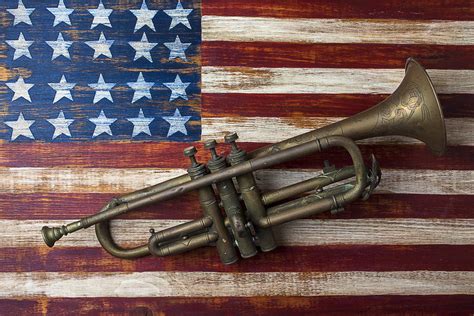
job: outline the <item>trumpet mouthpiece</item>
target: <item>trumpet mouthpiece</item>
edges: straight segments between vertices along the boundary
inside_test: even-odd
[[[41,231],[42,233],[43,239],[47,246],[52,247],[54,246],[55,242],[61,238],[64,234],[62,228],[58,227],[53,227],[43,226]]]

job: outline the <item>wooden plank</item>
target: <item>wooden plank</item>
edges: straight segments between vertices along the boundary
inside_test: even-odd
[[[274,0],[229,0],[225,1],[213,0],[206,0],[203,4],[202,11],[204,15],[235,16],[264,17],[293,18],[327,18],[350,19],[370,18],[379,19],[404,19],[429,20],[433,19],[464,20],[471,20],[474,14],[474,10],[470,1],[463,0],[459,1],[426,0],[422,0],[414,2],[390,1],[374,2],[355,2],[348,0],[337,1],[325,0],[321,1],[303,0],[296,1]]]
[[[440,314],[471,315],[474,308],[474,297],[469,295],[456,295],[408,296],[380,295],[376,296],[357,296],[353,297],[341,296],[297,297],[293,296],[281,297],[227,297],[195,298],[191,297],[135,298],[47,298],[43,297],[26,299],[0,299],[0,308],[8,314],[15,315],[47,314],[56,315],[69,314],[72,309],[79,314],[85,314],[138,315],[151,315],[157,313],[165,315],[214,315],[218,316],[233,314],[237,311],[242,314],[271,314],[277,316],[287,316],[289,310],[296,314],[362,314],[366,315],[397,314]]]
[[[420,44],[453,45],[472,45],[474,41],[474,21],[456,21],[440,20],[430,21],[395,19],[374,20],[364,19],[354,19],[348,20],[338,19],[276,18],[267,17],[221,16],[203,15],[202,20],[202,35],[203,41],[227,41],[256,42],[254,41],[301,43],[370,43],[393,44]]]
[[[447,170],[443,171],[433,170],[411,170],[385,169],[383,171],[382,180],[376,190],[377,193],[395,193],[418,194],[474,194],[472,182],[474,178],[474,170],[467,171]],[[299,171],[295,170],[281,170],[273,169],[271,170],[264,170],[258,171],[256,177],[258,182],[263,190],[270,190],[278,188],[310,178],[314,175],[314,171],[308,170]]]
[[[184,254],[171,256],[165,258],[147,257],[132,261],[119,259],[112,256],[99,247],[57,247],[46,250],[44,246],[32,247],[18,247],[2,248],[2,256],[0,256],[0,272],[32,272],[36,271],[49,272],[129,272],[158,271],[209,272],[319,272],[358,271],[412,271],[416,270],[451,271],[474,271],[474,245],[323,245],[321,246],[281,246],[273,251],[259,254],[249,259],[242,259],[231,265],[223,265],[218,256],[216,249],[211,247],[204,247]]]
[[[147,168],[124,169],[94,168],[75,169],[63,168],[0,168],[0,176],[5,180],[0,183],[0,193],[45,193],[49,192],[64,193],[125,193],[153,185],[185,173],[185,169]],[[434,194],[474,194],[472,183],[474,176],[474,170],[423,170],[384,169],[382,181],[375,192],[380,193]],[[271,169],[256,171],[257,184],[263,191],[276,189],[314,176],[320,173],[315,170],[289,170]]]
[[[412,245],[431,244],[464,245],[474,244],[474,219],[425,219],[408,218],[404,219],[342,219],[328,220],[310,219],[293,221],[275,228],[277,239],[280,245],[287,246],[306,246],[344,244],[359,245]],[[39,237],[41,228],[45,225],[63,225],[69,221],[33,220],[0,220],[0,226],[3,232],[0,247],[28,247],[44,245],[43,240]],[[133,244],[148,242],[150,227],[159,230],[186,222],[182,220],[143,220],[117,220],[113,222],[112,229],[119,243]],[[73,247],[98,245],[95,234],[94,229],[86,229],[69,235],[57,243],[57,247]]]
[[[266,94],[281,93],[290,94],[311,93],[334,94],[354,94],[358,93],[365,94],[391,94],[398,86],[402,80],[405,73],[403,69],[368,69],[346,68],[265,68],[204,66],[202,70],[202,93],[262,93]],[[474,70],[427,69],[437,93],[443,94],[458,93],[474,94]]]
[[[306,94],[269,94],[237,93],[206,93],[202,95],[202,113],[204,117],[235,117],[237,116],[248,117],[323,117],[352,116],[369,108],[384,100],[389,95],[383,94],[316,94],[312,93]],[[439,94],[438,96],[443,110],[444,118],[459,117],[474,117],[474,94]]]
[[[327,43],[323,44],[317,43],[304,44],[300,43],[240,42],[214,41],[205,41],[202,46],[202,66],[233,66],[256,67],[293,67],[302,68],[306,67],[349,68],[404,68],[407,57],[413,57],[425,67],[435,69],[474,69],[474,46],[434,45],[406,45],[384,44],[341,44]]]
[[[112,166],[119,168],[187,168],[189,164],[189,159],[183,155],[183,149],[189,146],[195,146],[198,150],[197,160],[201,162],[207,162],[210,157],[208,150],[203,149],[203,143],[183,143],[179,144],[165,143],[99,143],[71,144],[65,147],[54,143],[34,143],[0,144],[0,162],[3,167],[59,167],[82,168],[106,168]],[[424,144],[384,144],[359,144],[363,156],[368,158],[373,153],[383,168],[443,170],[447,169],[466,170],[472,169],[472,157],[474,153],[474,146],[449,146],[443,156],[433,156]],[[280,164],[279,168],[294,168],[320,169],[323,165],[325,159],[338,166],[348,165],[352,163],[348,154],[342,149],[335,148],[322,154],[316,154]],[[269,144],[267,143],[245,143],[239,142],[239,147],[248,151],[254,150]],[[230,146],[221,143],[217,151],[222,154],[228,154]],[[62,157],[54,153],[61,150]],[[70,158],[64,160],[63,155]],[[19,161],[18,157],[23,157]]]
[[[392,194],[373,194],[367,201],[357,200],[346,207],[344,212],[335,214],[325,213],[317,215],[313,218],[350,219],[379,218],[436,218],[440,219],[469,218],[474,218],[474,212],[471,207],[474,203],[474,195]],[[23,193],[19,194],[9,193],[0,194],[0,219],[33,220],[70,220],[94,214],[116,195],[112,193]],[[125,219],[193,219],[202,215],[202,210],[196,194],[183,195],[180,199],[174,199],[160,203],[150,205],[131,212],[119,218]]]
[[[338,122],[345,118],[339,117],[300,117],[296,118],[274,117],[227,117],[223,118],[217,117],[202,117],[202,140],[223,138],[227,132],[233,131],[238,133],[240,138],[250,142],[262,142],[271,143],[278,142],[297,135]],[[451,118],[445,120],[448,145],[453,146],[459,145],[466,146],[472,146],[474,143],[474,118]],[[420,142],[412,138],[400,137],[382,137],[365,140],[358,142],[364,144],[419,144]]]
[[[0,297],[5,298],[22,296],[26,298],[41,295],[49,297],[179,297],[205,297],[234,296],[238,297],[255,296],[321,296],[344,295],[362,296],[367,295],[433,295],[474,294],[474,272],[415,271],[401,272],[371,272],[350,271],[342,272],[313,273],[309,272],[300,273],[296,272],[244,273],[236,273],[156,272],[108,273],[83,273],[79,275],[74,274],[49,272],[13,273],[0,273],[0,281],[4,285],[0,290]]]

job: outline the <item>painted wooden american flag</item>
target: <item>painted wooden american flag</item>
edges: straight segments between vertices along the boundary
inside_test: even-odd
[[[350,1],[158,0],[47,0],[10,0],[1,2],[0,112],[0,314],[177,314],[339,314],[436,313],[461,315],[474,313],[474,21],[473,1]],[[192,143],[200,149],[199,160],[209,159],[200,142],[213,138],[220,139],[227,131],[238,131],[244,148],[250,150],[335,122],[372,106],[393,92],[403,77],[404,60],[411,55],[427,68],[438,92],[446,119],[449,149],[444,157],[433,157],[422,144],[400,138],[360,141],[363,154],[375,153],[384,172],[379,188],[368,201],[354,203],[342,213],[292,222],[276,229],[281,248],[229,266],[222,266],[213,247],[163,259],[148,258],[132,261],[115,259],[100,248],[92,229],[68,235],[51,250],[44,245],[39,231],[44,224],[57,225],[94,213],[113,197],[184,173],[188,163],[181,150]],[[195,194],[128,214],[112,224],[118,240],[126,245],[147,241],[149,227],[158,229],[196,218],[202,213]],[[349,162],[341,151],[332,151],[256,173],[264,191],[310,177],[320,169],[325,158],[340,167]]]

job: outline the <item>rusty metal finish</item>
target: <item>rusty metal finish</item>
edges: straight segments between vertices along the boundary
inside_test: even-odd
[[[359,148],[354,141],[373,137],[399,135],[417,139],[425,143],[435,155],[443,155],[446,145],[446,134],[442,110],[432,84],[425,70],[414,59],[408,58],[406,65],[406,74],[398,89],[388,98],[372,108],[341,121],[327,126],[248,153],[238,148],[236,143],[237,133],[227,134],[224,141],[233,147],[227,160],[216,152],[217,141],[212,140],[205,143],[205,148],[211,151],[211,158],[206,165],[197,162],[195,155],[197,151],[194,147],[185,148],[184,154],[192,161],[187,174],[117,198],[108,203],[99,213],[61,227],[43,227],[42,232],[45,243],[51,247],[63,236],[83,228],[95,225],[97,238],[103,247],[112,255],[126,259],[132,259],[147,255],[163,256],[180,253],[205,246],[216,246],[222,262],[228,264],[237,261],[235,246],[243,258],[251,257],[257,253],[257,248],[263,251],[270,251],[277,246],[271,228],[276,225],[327,211],[334,213],[342,211],[345,205],[359,199],[366,199],[379,183],[381,174],[378,164],[373,155],[371,165],[366,166]],[[147,205],[175,198],[191,191],[197,191],[205,217],[157,232],[151,230],[151,236],[147,244],[133,248],[126,249],[116,244],[110,233],[109,222],[117,216]],[[352,166],[337,169],[327,165],[322,175],[272,191],[261,193],[256,184],[253,172],[322,151],[332,147],[343,147],[352,159]],[[350,179],[347,183],[338,183]],[[239,185],[237,190],[234,181]]]

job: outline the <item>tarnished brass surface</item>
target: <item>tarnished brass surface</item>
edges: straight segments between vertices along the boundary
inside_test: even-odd
[[[398,135],[417,139],[426,144],[436,156],[444,153],[446,145],[446,133],[442,111],[432,84],[425,70],[410,57],[406,64],[406,74],[400,85],[392,95],[374,107],[341,121],[248,153],[238,148],[235,133],[228,134],[225,139],[233,148],[227,160],[215,152],[217,143],[213,140],[206,142],[205,147],[211,151],[211,158],[206,166],[197,162],[195,157],[196,149],[191,147],[185,149],[185,155],[190,158],[191,164],[187,174],[116,198],[103,207],[99,213],[60,227],[42,227],[42,233],[45,243],[50,247],[63,236],[83,228],[95,226],[97,238],[106,251],[119,258],[132,259],[147,255],[164,256],[180,253],[204,246],[215,246],[223,263],[227,265],[238,260],[236,246],[243,257],[253,256],[259,247],[263,251],[272,250],[277,246],[272,231],[272,226],[327,211],[334,213],[342,211],[344,206],[360,198],[366,199],[379,182],[381,173],[377,162],[372,155],[372,166],[366,167],[359,149],[354,141],[374,137]],[[124,248],[116,244],[110,233],[109,221],[117,216],[146,205],[177,197],[191,191],[197,191],[204,214],[203,218],[157,232],[153,231],[148,243],[134,248]],[[269,192],[261,193],[256,184],[253,172],[324,150],[333,146],[343,147],[351,156],[354,165],[332,170],[325,170],[322,175]],[[349,179],[349,183],[339,184],[340,181]],[[234,180],[238,185],[238,190],[234,184]]]

